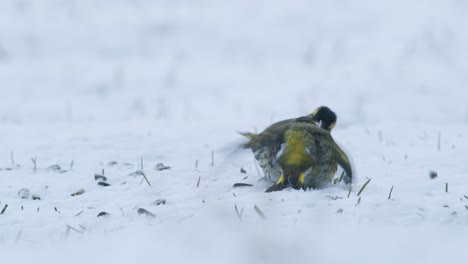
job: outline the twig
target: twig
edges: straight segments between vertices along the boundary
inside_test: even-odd
[[[350,187],[349,190],[347,197],[348,198],[350,198],[351,190],[352,192],[352,187]]]
[[[55,207],[54,206],[54,210],[59,214],[61,214],[59,210]]]
[[[446,183],[445,186],[445,192],[448,193],[448,183]]]
[[[140,160],[141,163],[140,164],[142,172],[144,170],[143,159],[141,156],[141,162]]]
[[[254,208],[256,212],[260,217],[262,220],[266,220],[266,217],[262,211],[255,205],[254,204]]]
[[[463,196],[465,197],[463,198],[468,199],[468,196],[466,195]]]
[[[389,193],[388,200],[392,199],[391,198],[392,193],[394,186],[392,186]]]
[[[357,196],[361,196],[360,195],[366,187],[371,180],[371,178],[367,180],[361,188],[357,195]]]

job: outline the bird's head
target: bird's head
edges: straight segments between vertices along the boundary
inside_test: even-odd
[[[337,119],[336,115],[332,110],[325,106],[321,106],[316,109],[310,116],[315,122],[317,122],[318,126],[326,130],[330,131],[335,127]]]

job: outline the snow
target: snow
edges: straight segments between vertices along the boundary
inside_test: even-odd
[[[468,80],[465,73],[468,68],[467,2],[462,0],[444,1],[359,1],[355,0],[315,1],[286,1],[142,0],[83,1],[71,0],[1,0],[0,8],[0,163],[0,210],[9,205],[0,218],[0,250],[2,263],[164,262],[217,263],[339,263],[465,263],[468,228],[468,193],[466,181],[468,148]],[[260,181],[252,153],[235,149],[242,139],[235,131],[260,131],[273,122],[310,113],[319,105],[327,105],[338,114],[338,123],[332,134],[351,158],[356,176],[348,199],[349,186],[338,184],[326,189],[306,192],[287,189],[281,192],[263,193],[270,183]],[[98,186],[94,176],[104,170],[111,187]],[[150,186],[139,176],[128,176],[140,168],[141,158]],[[42,200],[22,199],[18,193],[24,187]],[[236,182],[252,183],[255,187],[232,189]],[[155,214],[155,218],[136,214],[141,207]],[[55,163],[68,172],[60,173],[46,169]],[[170,166],[170,170],[158,171],[154,169],[158,162]],[[263,221],[253,207],[258,207],[267,217]],[[358,199],[357,193],[369,178],[369,183]],[[156,206],[152,204],[159,199],[166,199],[167,204]],[[430,170],[437,171],[438,178],[430,179]],[[81,189],[86,193],[73,197],[69,195]],[[102,211],[110,213],[109,217],[95,217]],[[243,212],[240,222],[234,207]],[[32,160],[35,156],[38,168],[34,172]]]

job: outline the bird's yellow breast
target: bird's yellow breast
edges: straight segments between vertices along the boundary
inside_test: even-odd
[[[306,152],[307,143],[305,139],[307,137],[303,131],[291,131],[286,134],[286,141],[284,153],[282,158],[283,158],[285,164],[299,166],[304,165],[311,162],[312,160],[311,156]]]

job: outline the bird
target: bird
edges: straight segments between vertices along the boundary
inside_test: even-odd
[[[335,113],[326,106],[320,106],[311,114],[306,116],[284,120],[271,125],[259,134],[249,133],[240,133],[249,140],[242,147],[253,151],[255,157],[263,171],[266,178],[276,182],[274,185],[267,189],[268,192],[281,190],[290,186],[297,189],[320,188],[330,181],[337,169],[337,165],[341,166],[347,175],[343,178],[346,184],[352,182],[352,170],[348,157],[335,142],[330,133],[335,126],[337,118]]]
[[[276,161],[275,155],[280,149],[282,141],[283,143],[284,134],[288,127],[295,122],[303,122],[310,123],[315,125],[319,124],[322,128],[330,131],[336,125],[336,117],[335,113],[325,106],[317,107],[314,112],[306,116],[284,120],[275,123],[266,128],[263,132],[257,134],[246,132],[240,134],[250,140],[241,146],[245,149],[251,149],[253,152],[255,157],[263,171],[266,178],[275,181],[281,176],[281,169]]]

